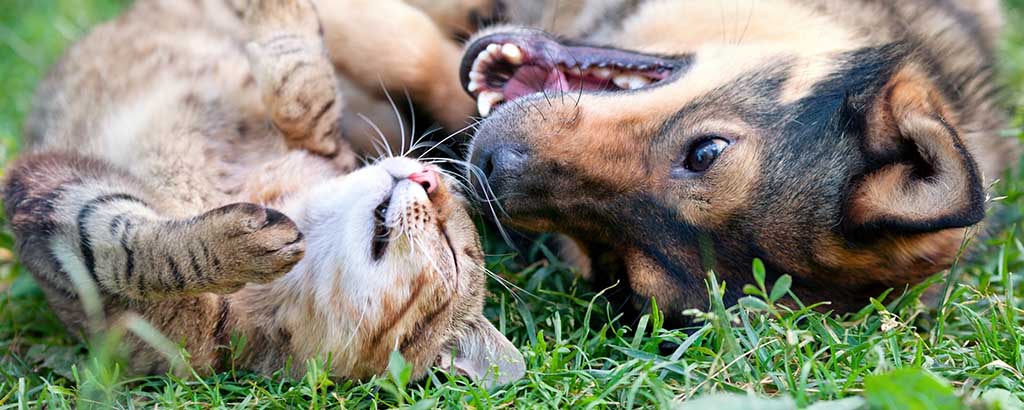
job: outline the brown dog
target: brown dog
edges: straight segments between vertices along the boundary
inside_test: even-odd
[[[899,1],[779,0],[747,2],[654,1],[566,1],[557,8],[529,14],[554,32],[507,26],[478,34],[468,46],[462,64],[462,80],[484,116],[470,153],[477,188],[497,200],[509,224],[529,230],[564,232],[589,257],[582,266],[598,279],[624,272],[635,304],[642,307],[653,296],[672,319],[681,319],[683,309],[707,307],[706,271],[713,270],[728,283],[726,302],[734,302],[750,276],[751,259],[762,258],[772,275],[793,274],[795,294],[806,302],[828,300],[839,312],[857,309],[887,288],[904,288],[950,266],[969,229],[981,223],[986,213],[986,188],[1018,159],[1016,142],[996,135],[1005,122],[993,75],[993,55],[1001,17],[995,0],[903,0]]]

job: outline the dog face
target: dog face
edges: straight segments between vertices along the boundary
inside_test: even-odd
[[[730,284],[726,297],[733,302],[749,278],[751,258],[762,258],[772,274],[794,274],[794,292],[805,301],[831,300],[835,309],[853,310],[886,289],[914,283],[951,264],[967,228],[981,221],[985,211],[982,179],[959,127],[963,118],[950,91],[951,80],[910,47],[898,44],[871,45],[855,42],[855,36],[781,3],[747,25],[746,36],[767,40],[735,44],[688,22],[720,21],[720,7],[701,18],[699,2],[657,2],[621,24],[615,34],[602,34],[602,46],[563,40],[531,29],[505,28],[482,33],[466,48],[461,78],[484,116],[469,156],[476,169],[469,175],[480,191],[495,199],[508,223],[527,230],[563,232],[576,241],[599,268],[623,269],[639,304],[653,297],[676,319],[683,309],[707,307],[705,273],[711,269]]]

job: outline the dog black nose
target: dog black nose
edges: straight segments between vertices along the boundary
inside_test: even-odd
[[[483,177],[493,186],[500,185],[504,182],[519,177],[523,171],[529,158],[528,150],[524,145],[508,143],[500,143],[485,147],[477,152],[474,156],[473,163],[483,173]]]

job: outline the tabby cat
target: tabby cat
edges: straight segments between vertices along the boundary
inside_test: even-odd
[[[70,50],[42,84],[26,128],[28,152],[9,169],[3,196],[21,260],[42,288],[57,315],[74,335],[91,332],[140,315],[173,341],[185,343],[193,367],[205,373],[231,365],[269,374],[284,368],[288,360],[328,359],[335,377],[361,379],[383,372],[392,351],[400,351],[420,378],[433,365],[448,366],[487,383],[505,383],[524,374],[522,354],[482,315],[485,275],[481,245],[462,198],[435,166],[394,156],[354,171],[355,155],[340,135],[342,106],[336,70],[346,50],[330,38],[340,17],[338,8],[350,3],[353,10],[365,7],[352,0],[315,5],[307,0],[195,1],[138,0],[122,17],[99,27]],[[147,373],[175,370],[170,360],[132,334],[124,344],[133,371]],[[411,88],[413,97],[454,123],[458,112],[473,107],[468,97],[432,104],[434,97]],[[423,13],[398,1],[380,5],[395,18],[425,18]],[[88,310],[90,289],[100,296],[102,313]],[[233,336],[247,341],[241,353],[226,348]],[[387,75],[389,62],[363,60]],[[455,70],[451,71],[454,92],[459,92]]]

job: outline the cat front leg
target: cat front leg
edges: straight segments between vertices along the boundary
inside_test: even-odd
[[[245,22],[250,31],[250,41],[246,48],[252,70],[271,121],[282,134],[290,148],[303,149],[327,157],[352,156],[351,150],[341,137],[341,119],[344,102],[339,89],[335,72],[324,45],[321,26],[315,7],[307,0],[253,0],[245,14]]]

